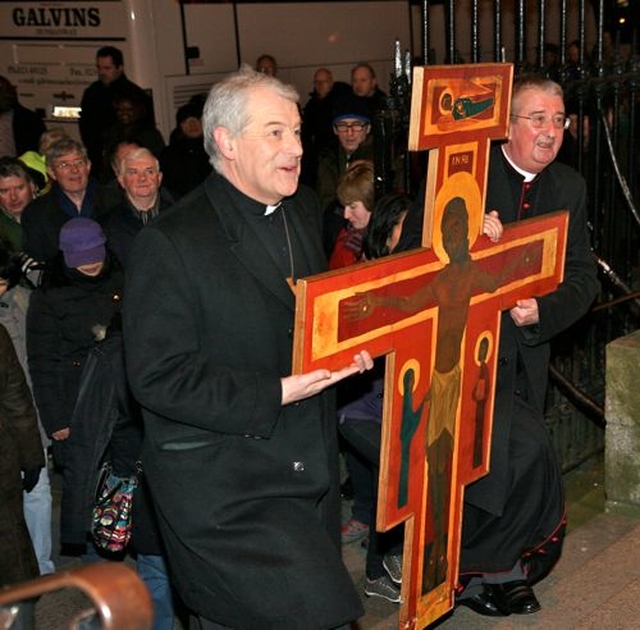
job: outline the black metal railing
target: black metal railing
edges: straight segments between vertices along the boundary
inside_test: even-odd
[[[640,216],[637,201],[640,197],[640,178],[637,150],[639,140],[640,58],[638,47],[639,19],[630,19],[623,28],[617,18],[618,4],[613,0],[560,0],[560,4],[536,0],[498,0],[483,2],[476,0],[453,0],[437,1],[421,0],[421,64],[456,63],[463,59],[460,50],[462,46],[469,61],[513,61],[517,75],[532,71],[543,73],[563,85],[567,110],[574,123],[565,137],[562,158],[585,176],[589,193],[588,212],[593,250],[601,275],[601,293],[592,312],[554,342],[546,420],[564,469],[570,469],[604,447],[604,401],[605,347],[609,341],[638,329],[640,300],[634,291],[639,285]],[[444,45],[437,46],[432,33],[433,10],[444,11]],[[386,138],[407,132],[402,123],[408,119],[406,111],[395,111],[395,126],[386,125]],[[482,42],[491,41],[492,57],[488,60],[482,49]],[[386,172],[378,183],[380,190],[392,183]],[[410,190],[417,178],[405,175],[406,189]],[[392,101],[392,108],[407,107],[406,100]],[[437,59],[436,49],[443,51],[443,59]],[[535,40],[533,49],[526,39]],[[407,171],[410,167],[410,159],[405,160]],[[392,79],[392,97],[396,87]],[[553,24],[549,14],[553,10]]]

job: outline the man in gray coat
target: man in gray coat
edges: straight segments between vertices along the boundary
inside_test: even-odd
[[[295,301],[287,281],[323,271],[326,264],[320,241],[321,214],[314,194],[297,186],[302,152],[296,91],[273,77],[245,68],[212,87],[203,115],[205,146],[215,170],[205,183],[140,232],[134,245],[124,302],[125,353],[132,390],[144,409],[145,437],[143,464],[155,503],[172,576],[179,593],[194,613],[193,628],[286,629],[338,628],[363,614],[360,602],[340,557],[338,476],[335,417],[328,387],[345,377],[373,366],[367,351],[357,353],[352,364],[339,371],[320,370],[300,375],[290,375]]]

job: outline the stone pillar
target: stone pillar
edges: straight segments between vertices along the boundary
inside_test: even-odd
[[[636,514],[640,513],[640,330],[615,340],[608,344],[606,350],[606,388],[605,415],[607,423],[605,435],[605,485],[608,509]]]

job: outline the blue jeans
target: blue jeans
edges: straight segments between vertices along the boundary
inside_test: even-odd
[[[55,573],[55,567],[51,558],[52,546],[52,533],[51,529],[52,517],[52,497],[48,470],[46,464],[40,473],[38,482],[30,493],[23,492],[23,512],[32,542],[41,575]]]
[[[152,598],[154,614],[154,622],[151,630],[173,630],[174,622],[174,613],[172,593],[165,562],[163,556],[157,555],[137,554],[137,572],[147,587]]]

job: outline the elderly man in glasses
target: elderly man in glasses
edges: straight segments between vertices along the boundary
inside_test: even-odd
[[[24,249],[27,254],[38,261],[46,263],[58,254],[58,248],[60,229],[69,219],[81,216],[90,219],[99,220],[122,200],[122,194],[117,190],[101,186],[90,178],[91,164],[83,144],[69,137],[65,137],[52,144],[45,154],[48,174],[54,182],[49,192],[31,202],[24,211],[21,222],[24,230]]]
[[[333,250],[337,236],[345,224],[342,207],[337,199],[337,188],[340,178],[352,164],[367,161],[373,162],[374,154],[373,138],[371,134],[371,112],[367,99],[348,93],[336,98],[332,123],[336,141],[324,147],[319,153],[316,189],[324,215],[323,240],[325,250],[328,256]]]
[[[561,86],[545,78],[523,77],[514,85],[508,140],[491,148],[485,212],[497,212],[500,220],[506,224],[560,210],[569,210],[569,228],[563,281],[554,293],[518,301],[516,306],[502,315],[489,475],[466,488],[460,568],[460,590],[457,603],[486,616],[535,613],[541,608],[532,587],[551,570],[560,555],[565,527],[564,497],[559,466],[544,423],[544,409],[547,384],[551,339],[575,323],[588,309],[599,289],[587,231],[586,182],[574,169],[556,161],[567,122]],[[400,247],[406,249],[420,243],[418,226],[423,222],[419,214],[410,212],[404,224]]]

